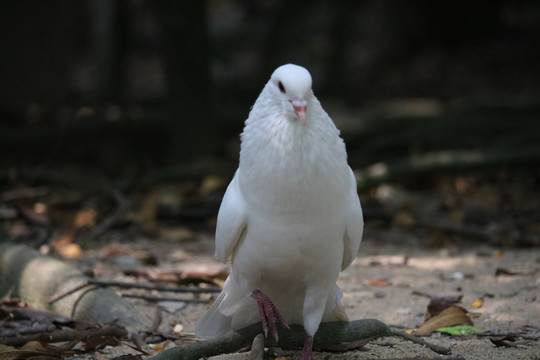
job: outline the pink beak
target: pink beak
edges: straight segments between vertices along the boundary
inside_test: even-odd
[[[296,98],[291,101],[291,103],[293,106],[294,110],[297,115],[299,120],[302,125],[306,125],[306,116],[307,104],[306,100],[298,98]]]

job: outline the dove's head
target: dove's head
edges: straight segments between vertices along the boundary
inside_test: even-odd
[[[306,121],[307,99],[312,93],[311,89],[312,81],[310,73],[304,68],[300,66],[292,64],[287,64],[279,67],[272,73],[271,80],[272,92],[287,113],[295,114],[301,124],[305,125]]]

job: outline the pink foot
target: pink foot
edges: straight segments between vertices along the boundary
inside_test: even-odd
[[[257,289],[253,291],[251,296],[256,300],[259,310],[261,317],[263,329],[266,337],[267,337],[269,329],[276,342],[278,341],[278,336],[276,322],[277,321],[283,326],[289,329],[289,327],[285,320],[282,316],[269,297]]]
[[[306,334],[304,346],[301,354],[299,360],[313,360],[312,345],[313,347],[313,336]]]

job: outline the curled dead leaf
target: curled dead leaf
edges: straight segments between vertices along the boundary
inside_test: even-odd
[[[428,316],[426,313],[426,320],[424,323],[416,332],[417,335],[427,335],[439,328],[443,327],[447,327],[455,325],[472,324],[472,322],[468,316],[466,310],[461,307],[454,305],[450,305],[435,315]]]

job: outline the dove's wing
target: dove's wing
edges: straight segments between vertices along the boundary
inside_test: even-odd
[[[247,225],[247,212],[245,203],[238,184],[238,174],[237,172],[229,185],[226,191],[221,204],[218,215],[215,239],[216,249],[216,256],[223,262],[227,262],[231,257],[235,248],[242,237]]]
[[[348,202],[345,207],[346,215],[346,227],[344,237],[344,254],[341,269],[343,270],[349,266],[357,255],[363,232],[363,218],[361,206],[358,197],[356,179],[351,169],[349,167],[351,179],[348,198]]]

